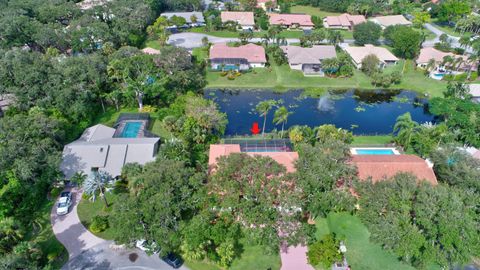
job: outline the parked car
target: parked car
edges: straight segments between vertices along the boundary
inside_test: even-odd
[[[66,197],[70,199],[71,201],[72,199],[72,193],[68,191],[65,191],[60,194],[60,198]]]
[[[176,269],[180,267],[183,263],[183,260],[178,256],[173,253],[170,253],[166,256],[162,257],[162,260],[172,267]]]
[[[71,197],[60,197],[57,205],[57,209],[56,211],[57,215],[64,215],[68,213],[71,205],[72,205],[72,202]]]

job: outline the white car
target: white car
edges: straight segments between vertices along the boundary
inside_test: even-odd
[[[58,202],[56,211],[57,215],[64,215],[68,213],[69,211],[69,209],[72,204],[72,202],[70,198],[68,197],[61,197]]]

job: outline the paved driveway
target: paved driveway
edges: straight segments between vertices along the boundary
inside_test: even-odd
[[[95,236],[86,229],[80,222],[77,212],[77,206],[81,198],[81,191],[75,188],[70,190],[73,196],[73,205],[70,212],[67,215],[61,216],[56,215],[56,207],[53,207],[51,213],[51,220],[53,231],[56,237],[66,248],[69,254],[69,261],[61,268],[65,270],[90,269],[93,270],[108,270],[112,269],[123,270],[170,270],[172,268],[155,255],[149,256],[143,251],[136,249],[119,248],[113,245],[113,241],[108,241]],[[180,269],[187,270],[183,265]]]
[[[281,247],[280,254],[282,265],[280,270],[315,270],[308,262],[306,254],[308,250],[307,246],[299,245],[297,246]]]

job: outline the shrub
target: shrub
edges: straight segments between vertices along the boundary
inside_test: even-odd
[[[62,190],[62,188],[56,187],[54,187],[50,192],[51,197],[54,198],[58,197],[60,194]]]
[[[221,77],[225,77],[228,73],[227,71],[222,71],[220,74]]]
[[[457,47],[456,46],[453,50],[454,53],[459,55],[463,55],[465,51],[465,49],[463,48]]]
[[[107,229],[109,225],[108,222],[108,216],[102,216],[96,215],[98,216],[93,217],[92,221],[89,227],[90,231],[91,231],[94,233],[98,233],[103,231]]]
[[[124,180],[119,180],[114,183],[113,194],[127,193],[128,191],[128,182]]]
[[[339,71],[339,74],[340,76],[349,77],[353,76],[354,72],[354,70],[352,66],[350,65],[345,65],[341,66],[341,67]]]
[[[156,110],[156,108],[150,105],[146,105],[142,108],[141,112],[148,113],[154,113]]]
[[[308,256],[308,260],[310,264],[315,266],[319,265],[319,264],[327,269],[330,268],[333,263],[342,259],[342,256],[339,251],[339,242],[335,239],[335,235],[331,234],[327,234],[320,240],[309,246],[307,256]]]
[[[478,73],[476,72],[472,72],[470,76],[470,80],[473,81],[475,81],[478,77]]]
[[[391,82],[391,83],[395,84],[399,84],[402,80],[402,76],[403,77],[401,72],[399,71],[395,71],[390,74]]]
[[[228,80],[233,80],[237,77],[233,74],[229,74],[227,77]]]

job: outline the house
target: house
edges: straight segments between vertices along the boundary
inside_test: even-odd
[[[257,0],[257,8],[260,8],[266,11],[272,11],[272,9],[267,8],[267,4],[268,2],[272,3],[272,6],[274,10],[277,5],[277,1],[275,0]]]
[[[156,55],[160,54],[160,51],[156,49],[149,47],[147,47],[143,49],[142,50],[143,53],[152,55]]]
[[[480,103],[480,84],[470,84],[469,87],[469,93],[472,97],[472,100],[477,103]]]
[[[308,30],[313,28],[314,26],[313,22],[311,21],[311,17],[310,15],[302,14],[282,14],[270,13],[268,14],[269,18],[269,21],[270,25],[279,25],[283,27],[290,28],[300,28],[304,30]]]
[[[224,43],[212,45],[210,49],[210,58],[211,68],[215,70],[247,70],[253,68],[265,67],[266,61],[265,49],[261,46],[253,44],[249,44],[237,47],[231,47]]]
[[[432,47],[421,48],[419,55],[416,60],[417,66],[421,68],[427,68],[431,60],[433,59],[435,63],[434,69],[437,70],[447,71],[448,69],[443,65],[444,61],[444,58],[448,56],[452,57],[455,61],[460,63],[455,69],[460,72],[466,72],[469,70],[476,71],[477,67],[476,64],[472,64],[468,63],[468,57],[464,55],[456,55],[452,53],[447,52],[443,52]]]
[[[362,47],[354,47],[348,46],[343,49],[350,55],[350,56],[354,64],[357,68],[361,68],[361,64],[363,59],[367,56],[372,54],[376,56],[380,61],[380,68],[383,68],[389,65],[393,65],[398,63],[399,59],[392,54],[388,49],[371,45],[372,44],[366,44]]]
[[[366,22],[366,20],[365,16],[361,15],[352,15],[345,13],[338,16],[328,16],[323,20],[323,24],[325,28],[338,29],[352,30],[355,25]]]
[[[225,23],[231,21],[238,23],[243,30],[253,30],[255,25],[254,20],[254,16],[253,12],[238,12],[225,11],[221,12],[221,19],[222,23]]]
[[[420,180],[425,180],[435,186],[438,182],[433,169],[433,165],[417,156],[413,155],[352,155],[351,162],[358,168],[358,176],[360,180],[366,180],[370,179],[374,182],[381,181],[392,177],[399,173],[410,173],[416,176]]]
[[[208,163],[210,169],[214,170],[216,163],[218,158],[222,156],[227,156],[233,153],[245,153],[250,156],[267,156],[271,158],[286,168],[287,172],[295,172],[295,162],[298,158],[298,153],[289,151],[277,152],[248,152],[248,149],[242,149],[241,144],[210,144],[209,159]]]
[[[321,63],[323,59],[336,58],[336,54],[335,47],[330,45],[325,45],[323,46],[314,46],[310,48],[304,48],[297,46],[282,46],[281,48],[287,57],[290,68],[294,70],[298,70],[302,71],[306,75],[315,75],[324,76],[324,71],[323,71]]]
[[[111,0],[83,0],[85,1],[78,2],[77,5],[81,10],[86,10],[90,9],[94,7],[106,5],[107,3],[113,1]]]
[[[202,12],[164,12],[166,13],[161,13],[161,15],[159,16],[165,17],[170,20],[173,16],[180,17],[184,18],[186,21],[186,25],[183,26],[192,27],[204,26],[205,24],[205,20],[203,15]],[[182,27],[180,25],[176,27]]]
[[[384,29],[388,27],[389,26],[396,25],[400,25],[411,26],[413,22],[408,21],[403,15],[392,15],[388,16],[384,16],[374,17],[369,20],[378,24]]]
[[[136,136],[140,134],[142,125],[146,125],[140,121],[130,121],[122,122],[118,128],[113,128],[100,124],[87,128],[83,133],[80,138],[65,146],[63,152],[60,168],[67,179],[70,179],[76,172],[81,172],[87,175],[94,171],[105,171],[113,177],[119,176],[124,165],[128,163],[137,163],[142,165],[148,162],[154,161],[158,148],[160,138],[156,137]],[[132,129],[138,133],[132,135]]]

